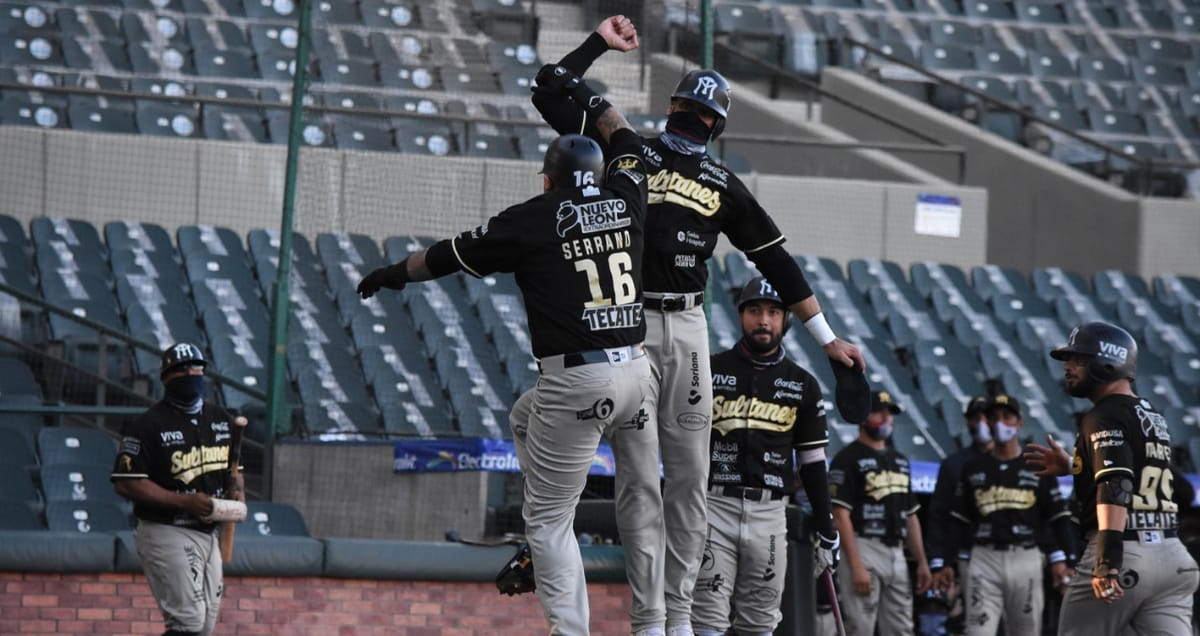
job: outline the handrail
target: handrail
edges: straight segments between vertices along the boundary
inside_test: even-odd
[[[1041,117],[1025,106],[1007,103],[984,92],[948,78],[941,74],[888,53],[874,45],[846,36],[840,39],[849,45],[862,48],[873,54],[935,80],[940,84],[947,85],[979,99],[988,105],[997,107],[1001,110],[1014,113],[1085,144],[1102,150],[1109,155],[1115,155],[1147,170],[1151,170],[1154,166],[1195,169],[1200,167],[1200,163],[1165,159],[1153,159],[1140,157],[1100,141],[1090,138],[1056,122]]]
[[[157,345],[123,333],[108,326],[86,317],[76,315],[64,309],[57,307],[42,299],[26,293],[0,280],[0,292],[11,296],[17,299],[73,321],[115,340],[122,341],[129,345],[142,350],[150,352],[157,356],[161,354],[161,350]],[[240,381],[217,372],[206,372],[206,374],[256,399],[265,400],[265,394],[261,391],[250,386]]]

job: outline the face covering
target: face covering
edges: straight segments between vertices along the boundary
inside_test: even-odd
[[[689,142],[703,145],[707,143],[711,135],[711,129],[700,117],[696,112],[678,110],[669,114],[666,125],[666,131],[684,138]]]
[[[972,424],[973,431],[975,440],[982,444],[992,441],[992,437],[989,425],[986,420],[981,418]]]
[[[997,421],[995,425],[995,438],[998,444],[1004,444],[1011,440],[1017,435],[1018,427],[1010,426],[1001,421]]]
[[[165,386],[165,394],[167,401],[181,409],[189,412],[197,407],[205,386],[205,377],[201,375],[189,375],[172,378]]]
[[[864,430],[871,439],[878,441],[885,441],[891,437],[893,430],[893,424],[888,423],[877,426],[864,426]]]

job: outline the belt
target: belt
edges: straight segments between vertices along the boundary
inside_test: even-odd
[[[1177,528],[1171,528],[1169,529],[1131,529],[1123,531],[1123,540],[1132,541],[1144,541],[1148,543],[1158,542],[1158,540],[1175,538],[1179,537]]]
[[[1037,545],[1035,543],[1015,542],[987,541],[981,541],[977,545],[999,551],[1020,551],[1032,549],[1036,549]]]
[[[758,502],[767,501],[780,500],[787,497],[786,493],[767,488],[745,487],[728,485],[722,486],[718,485],[710,488],[709,492],[713,494]]]
[[[546,357],[538,360],[539,370],[544,373],[591,364],[604,363],[606,362],[614,366],[620,366],[645,355],[645,348],[640,344],[627,346],[570,353]]]
[[[651,292],[644,292],[643,307],[647,309],[665,312],[675,312],[682,311],[703,305],[704,299],[704,292],[700,292],[676,294],[670,294]]]

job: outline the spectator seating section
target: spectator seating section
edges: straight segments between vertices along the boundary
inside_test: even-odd
[[[1053,268],[1038,269],[1028,278],[1004,267],[982,266],[966,271],[946,264],[916,263],[906,272],[893,261],[855,259],[844,269],[828,259],[800,255],[796,259],[814,288],[836,333],[864,348],[872,385],[890,392],[907,409],[896,442],[916,458],[934,461],[955,449],[962,432],[961,407],[990,382],[998,382],[1025,405],[1026,436],[1069,435],[1072,414],[1086,408],[1087,402],[1062,395],[1060,365],[1044,354],[1065,340],[1071,325],[1099,318],[1124,324],[1141,343],[1138,391],[1180,418],[1191,417],[1200,396],[1200,281],[1184,276],[1164,275],[1149,281],[1122,272],[1100,272],[1090,278]],[[322,233],[313,238],[295,234],[287,354],[289,398],[300,406],[303,426],[296,433],[321,439],[358,439],[384,437],[508,436],[507,412],[516,396],[532,387],[537,378],[520,292],[509,274],[474,279],[460,274],[363,300],[353,289],[364,274],[433,243],[430,237],[394,236],[379,243],[365,235]],[[78,274],[79,288],[106,294],[115,307],[114,328],[127,333],[153,333],[160,343],[190,338],[207,349],[215,371],[252,386],[266,387],[267,296],[278,270],[278,233],[256,230],[243,237],[223,227],[181,226],[174,236],[151,224],[110,222],[101,231],[83,220],[39,219],[29,225],[35,259],[28,276],[45,281],[42,267],[71,271],[62,265],[98,259]],[[87,472],[49,471],[56,464],[110,466],[114,450],[111,439],[95,439],[88,430],[45,427],[34,417],[0,425],[4,462],[53,479],[70,496],[74,484],[92,482]],[[734,252],[710,264],[712,283],[710,345],[714,351],[730,347],[741,335],[734,301],[738,287],[758,272],[744,255]],[[19,356],[0,356],[0,400],[41,400],[39,380]],[[783,341],[793,359],[814,372],[828,397],[834,382],[825,354],[802,329],[792,329]],[[213,396],[234,409],[262,409],[262,403],[219,385]],[[838,448],[857,433],[829,409],[831,443]],[[21,237],[21,225],[0,215],[0,230]],[[1186,426],[1178,433],[1180,450],[1188,448],[1195,427]],[[156,360],[134,357],[138,370],[152,374]]]

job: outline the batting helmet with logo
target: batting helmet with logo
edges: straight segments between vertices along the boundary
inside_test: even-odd
[[[702,69],[689,72],[678,83],[671,97],[695,102],[713,111],[717,116],[717,120],[713,126],[711,139],[716,139],[723,131],[731,102],[731,90],[728,81],[717,71],[709,69]]]
[[[1051,351],[1049,355],[1056,360],[1067,360],[1072,354],[1091,356],[1088,366],[1088,377],[1095,382],[1105,384],[1121,379],[1134,379],[1138,352],[1136,341],[1128,332],[1118,326],[1102,322],[1092,322],[1079,325],[1073,329],[1066,344]]]
[[[577,134],[567,134],[559,137],[550,144],[544,156],[542,172],[550,178],[553,188],[579,188],[603,185],[604,167],[603,152],[597,142],[585,136]]]
[[[779,305],[785,312],[783,332],[785,335],[790,326],[790,313],[786,305],[782,300],[773,286],[762,275],[753,278],[744,285],[737,299],[737,308],[740,313],[748,303],[759,301],[768,301]]]
[[[167,348],[162,352],[161,357],[160,375],[164,375],[180,365],[197,365],[204,367],[207,363],[201,350],[195,345],[188,343],[178,343]]]

